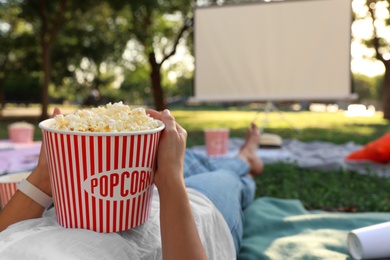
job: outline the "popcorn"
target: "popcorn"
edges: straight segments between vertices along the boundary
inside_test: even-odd
[[[58,115],[54,118],[55,122],[53,128],[60,130],[65,130],[83,132],[130,132],[154,129],[159,126],[158,122],[151,117],[146,113],[145,109],[140,107],[132,109],[127,105],[124,105],[123,102],[118,102],[113,104],[109,103],[104,107],[100,106],[96,108],[79,110],[74,113],[65,116],[61,115]]]

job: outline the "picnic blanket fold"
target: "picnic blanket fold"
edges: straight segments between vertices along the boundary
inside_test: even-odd
[[[244,212],[245,222],[242,246],[237,260],[282,259],[352,259],[348,251],[347,244],[347,238],[348,232],[354,229],[385,222],[390,220],[390,213],[369,212],[361,213],[342,213],[319,211],[307,211],[299,200],[262,197],[255,200]]]

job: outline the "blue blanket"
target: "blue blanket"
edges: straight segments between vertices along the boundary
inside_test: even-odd
[[[307,211],[299,200],[290,200],[264,197],[256,199],[244,212],[245,221],[242,248],[238,256],[238,260],[281,259],[352,259],[348,252],[347,243],[347,235],[349,231],[358,228],[385,222],[390,220],[390,213],[378,213],[374,212],[358,213],[342,213],[319,211]]]

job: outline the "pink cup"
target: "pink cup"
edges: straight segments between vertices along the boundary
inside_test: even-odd
[[[210,156],[216,156],[225,154],[227,151],[228,146],[229,130],[228,128],[215,128],[211,129],[204,129],[206,148],[207,154]]]
[[[154,186],[153,181],[156,163],[156,156],[161,132],[164,128],[163,122],[159,122],[159,127],[151,130],[134,132],[121,132],[117,133],[109,132],[78,132],[52,129],[54,119],[48,119],[39,124],[43,134],[43,140],[48,162],[55,209],[58,223],[67,228],[79,228],[102,232],[116,232],[130,229],[142,224],[148,219]]]
[[[20,181],[26,178],[31,173],[29,172],[24,172],[22,173],[18,173],[5,175],[0,177],[0,204],[1,208],[4,208],[16,191],[18,185]]]
[[[8,126],[8,131],[9,139],[14,143],[31,143],[33,142],[34,134],[34,125],[28,123],[22,122],[18,122],[12,124]]]

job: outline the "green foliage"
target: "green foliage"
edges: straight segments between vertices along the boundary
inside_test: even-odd
[[[126,100],[125,96],[122,93],[120,89],[114,88],[110,87],[112,88],[105,88],[100,91],[101,97],[102,97],[99,103],[100,104],[106,104],[110,102],[117,102]]]
[[[361,101],[368,100],[379,100],[380,98],[381,88],[383,81],[383,76],[381,75],[373,77],[371,77],[361,74],[354,74],[353,77],[354,88],[354,92],[358,94]]]
[[[151,87],[149,77],[149,69],[145,64],[139,63],[134,70],[126,69],[124,72],[124,80],[121,85],[120,91],[124,101],[135,105],[139,104],[152,103],[153,99],[151,92]]]
[[[0,82],[5,81],[9,74],[16,71],[26,73],[34,73],[37,69],[37,63],[35,55],[37,54],[36,39],[30,26],[25,20],[19,17],[22,11],[17,1],[6,1],[5,3],[1,3],[0,8]]]
[[[164,55],[173,51],[174,41],[185,21],[192,17],[194,1],[190,0],[159,1],[151,0],[120,1],[116,0],[80,1],[68,0],[64,15],[60,25],[60,30],[53,44],[52,53],[52,62],[50,95],[53,100],[68,100],[79,104],[86,97],[92,88],[98,88],[106,99],[124,99],[131,103],[138,104],[153,104],[152,85],[149,76],[151,68],[147,68],[149,55],[153,52],[158,62],[162,62]],[[0,21],[11,24],[10,30],[0,30],[0,80],[14,72],[33,73],[32,78],[42,80],[43,76],[41,72],[41,53],[39,37],[41,24],[38,13],[39,1],[11,0],[1,2],[0,9]],[[192,72],[178,63],[168,65],[161,66],[163,91],[167,98],[178,98],[187,97],[192,94]],[[380,96],[381,77],[370,78],[363,75],[353,75],[356,91],[362,100],[378,100]],[[55,17],[61,1],[45,1],[47,8],[46,16],[51,22]],[[118,76],[117,68],[123,69],[124,82],[119,90],[112,87]],[[192,32],[190,29],[182,38],[181,43],[192,49]],[[175,72],[177,76],[177,82],[171,82],[168,78],[168,72]],[[7,66],[2,66],[3,57],[12,58],[12,62],[7,62]],[[202,1],[205,5],[216,4],[216,0]],[[6,84],[10,84],[7,89],[16,84],[12,83],[8,80]],[[230,0],[222,3],[235,3],[238,1]],[[124,53],[130,53],[126,59]],[[54,28],[52,23],[48,29]],[[356,17],[361,20],[366,17]]]
[[[86,98],[92,88],[96,88],[105,93],[109,93],[116,79],[115,70],[118,65],[121,61],[123,51],[127,43],[129,36],[126,32],[131,25],[127,22],[126,12],[115,12],[106,2],[102,1],[90,6],[88,9],[78,8],[71,14],[69,19],[64,25],[53,48],[53,75],[56,83],[57,89],[62,87],[67,83],[73,86],[73,97],[79,97]],[[75,100],[68,96],[63,98]]]
[[[350,211],[354,212],[359,211],[390,211],[390,198],[387,187],[390,185],[390,178],[380,177],[373,173],[364,175],[352,171],[339,169],[334,171],[312,170],[305,168],[301,168],[294,164],[280,163],[266,165],[263,174],[255,178],[257,186],[256,197],[264,196],[284,198],[301,200],[306,208],[311,209],[320,209],[332,211]]]
[[[171,87],[170,89],[166,91],[168,97],[176,97],[187,98],[193,96],[193,78],[191,77],[179,77],[175,83],[171,83]]]
[[[40,81],[38,77],[34,76],[34,74],[22,73],[23,72],[15,73],[9,73],[5,82],[5,86],[6,86],[4,90],[5,94],[10,101],[18,103],[36,103],[40,101],[41,88]]]
[[[143,54],[150,67],[150,85],[152,90],[155,106],[159,109],[165,108],[165,95],[164,91],[170,86],[164,86],[161,77],[161,70],[162,66],[168,59],[174,55],[180,39],[184,38],[189,29],[193,25],[190,23],[192,16],[192,11],[191,0],[163,1],[151,1],[136,0],[125,3],[121,3],[117,1],[111,2],[111,5],[118,10],[128,10],[132,13],[129,17],[129,22],[134,26],[129,30],[131,35],[142,47]]]

